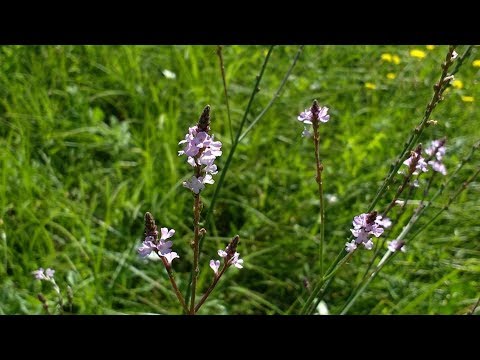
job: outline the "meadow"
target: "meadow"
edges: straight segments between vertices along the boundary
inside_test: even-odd
[[[269,46],[225,46],[222,50],[231,116],[229,120],[216,46],[1,46],[0,56],[0,314],[43,314],[42,304],[36,297],[40,291],[52,302],[56,295],[50,284],[36,280],[31,273],[40,267],[55,269],[55,280],[64,294],[70,286],[74,301],[67,314],[183,314],[162,265],[139,257],[137,250],[143,240],[144,214],[151,211],[159,226],[177,229],[173,242],[179,257],[173,265],[178,286],[183,293],[188,286],[192,260],[192,194],[181,185],[192,174],[185,158],[177,155],[189,126],[194,126],[207,103],[211,108],[211,133],[222,142],[223,155],[216,160],[221,174]],[[296,117],[316,100],[329,108],[330,122],[321,125],[320,156],[322,160],[325,201],[325,263],[331,263],[348,240],[353,217],[365,212],[412,132],[422,119],[449,47],[445,45],[383,46],[305,46],[299,54],[299,46],[274,46],[246,120],[244,132],[274,97],[274,102],[239,142],[208,220],[201,218],[207,231],[202,247],[198,285],[200,292],[208,287],[212,274],[208,264],[236,233],[240,236],[239,251],[244,261],[244,269],[229,269],[198,314],[299,314],[311,284],[315,284],[318,272],[319,199],[315,179],[315,160],[311,140],[301,136],[303,127]],[[438,218],[407,243],[407,251],[395,255],[350,307],[347,314],[467,314],[473,309],[480,295],[480,200],[480,184],[477,178],[469,184]],[[474,152],[458,173],[450,177],[480,139],[480,49],[473,46],[431,117],[437,123],[425,128],[419,140],[426,148],[433,140],[446,137],[446,178],[437,173],[431,192],[444,186],[443,192],[429,207],[410,234],[425,225],[480,165],[480,152]],[[330,314],[340,314],[350,294],[363,277],[374,251],[358,251],[337,273],[322,300]],[[397,235],[409,219],[399,213],[411,214],[423,195],[421,188],[412,190],[406,209],[393,208],[390,218],[396,225],[387,239]],[[202,191],[205,215],[219,180]],[[400,173],[377,208],[385,208],[401,181]],[[280,92],[275,95],[298,53],[298,59]],[[387,244],[377,239],[375,243],[384,252]],[[468,46],[457,46],[460,57]]]

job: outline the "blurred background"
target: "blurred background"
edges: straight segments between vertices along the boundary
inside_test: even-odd
[[[152,212],[159,226],[177,229],[172,245],[181,258],[174,261],[177,282],[184,292],[190,276],[193,196],[181,184],[191,173],[191,168],[177,152],[189,126],[193,126],[207,103],[212,107],[212,132],[223,144],[223,156],[216,160],[221,172],[239,124],[269,46],[225,46],[223,50],[232,121],[229,126],[216,46],[1,46],[0,53],[0,314],[41,314],[40,291],[52,300],[56,297],[49,283],[36,281],[30,272],[40,267],[56,269],[55,278],[62,291],[73,288],[73,314],[99,314],[182,313],[161,263],[141,259],[136,251],[142,240],[144,212]],[[201,314],[298,314],[299,308],[292,305],[299,296],[306,296],[305,281],[314,282],[318,270],[318,201],[312,140],[301,137],[303,127],[296,117],[316,99],[330,109],[330,122],[321,125],[321,157],[324,164],[324,190],[326,198],[326,264],[332,262],[349,237],[353,216],[364,213],[395,159],[424,114],[448,46],[306,46],[275,104],[239,144],[214,209],[214,220],[207,232],[200,260],[199,291],[207,289],[213,274],[208,264],[236,233],[240,235],[239,251],[246,268],[229,270],[202,309]],[[465,314],[479,298],[480,262],[479,181],[473,182],[437,221],[409,244],[407,236],[408,251],[390,262],[350,309],[350,314]],[[480,137],[480,73],[480,51],[475,47],[432,116],[439,123],[424,130],[421,141],[427,147],[432,140],[447,136],[446,164],[449,175]],[[275,46],[246,123],[250,123],[271,100],[298,50],[298,46]],[[329,312],[337,314],[364,273],[373,252],[359,251],[339,272],[324,299]],[[450,194],[479,167],[480,155],[476,153],[419,223],[425,223],[447,200]],[[217,182],[202,192],[206,212]],[[379,204],[379,210],[389,203],[397,186]],[[438,189],[444,178],[438,176],[432,190]],[[461,55],[467,47],[459,46],[456,51]],[[390,236],[399,235],[401,225]],[[390,212],[394,223],[397,210]]]

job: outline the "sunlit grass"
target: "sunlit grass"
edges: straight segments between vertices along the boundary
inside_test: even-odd
[[[177,155],[179,141],[207,103],[212,107],[212,132],[227,152],[231,145],[222,81],[214,46],[3,46],[0,53],[0,314],[43,312],[36,295],[40,290],[49,295],[48,285],[34,281],[30,272],[41,266],[55,268],[59,286],[72,285],[76,313],[181,313],[162,266],[144,262],[135,254],[143,233],[143,213],[149,210],[163,227],[176,228],[175,249],[181,257],[175,265],[179,287],[186,290],[190,271],[192,218],[191,194],[180,185],[191,169]],[[208,231],[200,262],[199,289],[207,288],[211,274],[207,261],[237,232],[246,269],[228,272],[201,313],[244,314],[284,313],[303,291],[304,278],[312,280],[317,270],[318,205],[314,158],[296,116],[315,99],[330,108],[331,120],[321,130],[321,152],[326,203],[325,255],[328,264],[344,245],[353,216],[364,211],[410,133],[422,117],[447,46],[307,46],[278,100],[238,147],[215,208],[213,226]],[[480,227],[478,221],[480,187],[475,182],[437,223],[414,240],[406,254],[400,254],[388,265],[352,308],[350,313],[368,314],[415,313],[465,313],[478,297]],[[456,76],[461,82],[449,89],[434,115],[439,124],[426,129],[421,142],[447,136],[445,164],[450,173],[480,135],[480,112],[474,100],[480,98],[477,48]],[[226,46],[223,53],[234,130],[239,125],[267,46]],[[257,115],[273,96],[296,53],[297,46],[276,46],[251,112]],[[370,258],[361,253],[341,270],[325,299],[330,312],[337,313]],[[458,183],[474,171],[480,162],[477,154]],[[215,185],[202,192],[207,208]],[[217,159],[220,172],[226,158]]]

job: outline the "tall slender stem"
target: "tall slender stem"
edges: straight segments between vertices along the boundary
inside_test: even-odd
[[[381,260],[379,264],[366,280],[362,284],[357,292],[353,294],[352,298],[347,303],[340,313],[341,315],[345,315],[356,300],[363,292],[370,283],[376,276],[383,267],[392,257],[393,256],[389,256],[393,253],[391,251],[387,251],[384,256]]]
[[[239,127],[237,131],[236,137],[232,144],[232,147],[229,153],[225,164],[223,169],[220,174],[220,177],[215,188],[215,190],[210,202],[205,218],[208,225],[211,220],[211,216],[219,193],[223,185],[226,174],[229,168],[241,134],[254,99],[255,95],[260,91],[259,86],[270,57],[274,47],[272,44],[269,49],[259,74],[256,78],[256,81],[250,98],[246,109]],[[186,298],[190,298],[191,287],[189,286],[186,293]],[[202,247],[203,241],[199,241],[199,246],[198,251],[200,251]],[[192,284],[194,272],[192,270],[190,281]]]
[[[194,194],[194,237],[193,241],[192,246],[194,253],[194,258],[191,277],[192,277],[191,294],[190,309],[189,314],[194,316],[195,312],[195,300],[197,280],[199,271],[198,265],[199,259],[199,238],[200,230],[199,226],[200,210],[201,203],[200,194]]]
[[[451,204],[461,192],[463,192],[466,188],[480,173],[480,167],[471,177],[467,179],[455,193],[454,195],[450,197],[446,204],[431,218],[428,222],[421,226],[419,230],[413,234],[410,240],[410,241],[416,237],[419,234],[433,223],[434,223],[436,219],[440,216],[443,211],[448,210],[448,209]]]
[[[167,272],[169,278],[172,286],[177,297],[177,298],[182,306],[184,311],[188,314],[189,310],[181,293],[177,285],[172,271],[171,266],[168,262],[164,257],[159,255],[159,256],[163,263]]]
[[[196,306],[195,307],[195,312],[197,312],[206,300],[210,294],[216,286],[221,277],[225,272],[228,267],[225,263],[221,271],[220,271],[217,276],[216,274],[211,284]]]
[[[256,94],[260,91],[259,85],[262,78],[270,57],[271,53],[273,49],[274,45],[272,45],[269,49],[259,74],[256,78],[256,81],[254,86],[248,103],[241,122],[239,128],[237,129],[237,133],[231,149],[229,153],[223,170],[221,171],[220,176],[209,206],[206,217],[208,222],[211,216],[218,194],[223,185],[224,180],[239,141],[239,139],[251,108],[252,104]]]
[[[316,170],[316,181],[318,185],[319,196],[320,204],[320,232],[319,255],[320,273],[320,277],[323,277],[323,248],[324,244],[325,216],[324,206],[323,185],[322,176],[323,166],[321,163],[319,156],[319,144],[320,140],[319,131],[319,124],[318,119],[315,121],[313,121],[314,139],[315,150]]]
[[[229,98],[227,88],[225,70],[223,56],[223,46],[218,45],[217,47],[217,51],[216,52],[219,59],[219,62],[222,79],[223,83],[224,93],[227,111],[227,115],[229,127],[230,137],[232,142],[234,141],[233,130],[232,128],[231,115],[229,104]]]
[[[280,95],[281,91],[285,85],[302,52],[304,45],[300,45],[298,49],[297,53],[294,58],[291,65],[287,71],[280,85],[276,91],[274,95],[270,101],[260,113],[250,124],[247,128],[241,135],[238,141],[242,141],[244,137],[248,134],[255,125],[264,115],[270,108]]]
[[[394,164],[393,164],[391,169],[370,205],[367,211],[368,212],[372,211],[379,200],[384,193],[403,162],[405,155],[409,153],[422,134],[427,125],[431,115],[437,104],[441,101],[443,92],[447,87],[450,81],[448,78],[448,70],[453,62],[452,56],[456,46],[450,46],[444,62],[442,64],[442,72],[438,81],[434,87],[434,93],[425,110],[424,115],[420,123],[413,131],[409,139],[406,143],[404,148]]]

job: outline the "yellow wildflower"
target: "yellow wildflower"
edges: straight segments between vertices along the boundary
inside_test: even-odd
[[[460,80],[455,80],[452,82],[452,86],[457,89],[462,89],[463,87],[463,82]]]
[[[365,88],[369,89],[374,90],[376,89],[376,85],[372,83],[368,82],[366,83],[365,84]]]
[[[480,67],[480,59],[476,60],[474,60],[472,65],[475,67]]]
[[[472,96],[461,96],[462,101],[467,102],[472,102],[474,101],[474,97]]]
[[[396,65],[400,64],[401,60],[400,62],[400,59],[398,55],[393,55],[392,58],[394,64]]]
[[[392,55],[388,53],[383,53],[381,56],[381,60],[389,62],[392,62]]]
[[[410,50],[410,56],[415,57],[421,59],[422,59],[426,57],[426,53],[424,51],[417,49],[412,49],[414,50]]]
[[[392,73],[389,73],[385,76],[389,79],[392,80],[396,78],[396,74]]]
[[[426,45],[427,50],[434,50],[435,46],[436,45]]]

